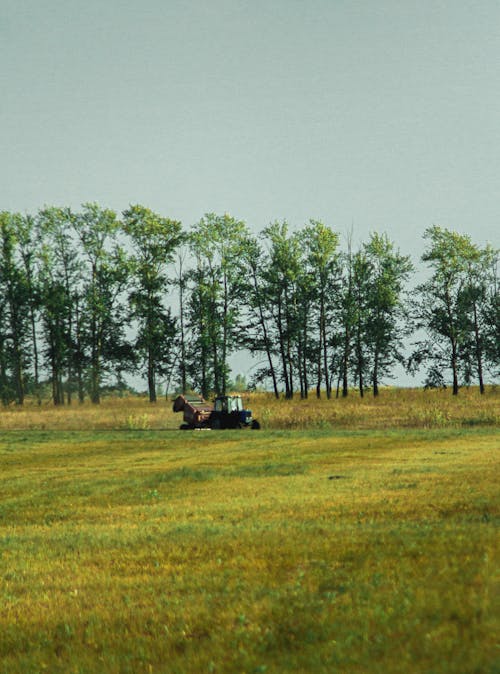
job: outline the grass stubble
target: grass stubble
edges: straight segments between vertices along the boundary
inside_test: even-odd
[[[11,674],[116,672],[223,673],[346,672],[491,673],[499,671],[498,556],[498,428],[483,421],[495,409],[467,410],[467,419],[480,418],[480,423],[458,424],[456,410],[446,412],[453,423],[403,427],[397,420],[389,430],[363,429],[367,419],[343,430],[332,429],[330,419],[315,427],[314,401],[309,401],[310,429],[290,430],[284,423],[293,407],[260,400],[267,426],[260,433],[240,431],[181,433],[150,430],[54,430],[47,415],[45,430],[5,430],[0,436],[0,671]],[[164,425],[173,427],[164,406]],[[126,414],[146,414],[129,408]]]

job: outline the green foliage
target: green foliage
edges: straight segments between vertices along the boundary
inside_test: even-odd
[[[305,295],[305,304],[307,313],[312,317],[316,324],[316,330],[312,329],[308,341],[308,346],[312,356],[311,360],[315,359],[316,389],[316,396],[320,397],[323,378],[327,397],[330,398],[332,390],[330,364],[333,359],[332,348],[334,341],[331,335],[331,325],[335,311],[339,304],[339,289],[338,278],[340,274],[339,236],[323,223],[311,220],[309,225],[304,228],[301,233],[302,242],[305,252],[305,267],[308,291]],[[303,375],[306,376],[306,368]]]
[[[73,226],[82,247],[84,269],[83,290],[84,302],[82,327],[82,341],[87,352],[89,365],[88,371],[91,402],[100,402],[100,390],[104,375],[114,366],[121,370],[132,361],[132,350],[125,340],[125,328],[130,321],[123,300],[123,293],[128,283],[130,270],[126,254],[117,240],[120,224],[113,210],[102,208],[96,203],[83,204],[83,210],[75,216]]]
[[[14,400],[18,404],[23,404],[26,384],[26,376],[30,358],[30,329],[29,316],[33,306],[29,270],[24,266],[19,252],[20,240],[24,238],[23,245],[27,231],[23,226],[25,222],[20,214],[11,214],[5,211],[0,213],[0,378],[0,395],[4,405]]]
[[[267,264],[262,268],[261,277],[265,301],[269,308],[270,322],[275,341],[275,351],[281,370],[281,377],[287,398],[293,397],[294,389],[294,376],[298,370],[299,378],[303,376],[302,359],[305,347],[304,337],[307,332],[307,312],[306,287],[303,264],[301,240],[297,234],[289,233],[289,223],[276,221],[263,230],[264,241],[268,248]],[[307,388],[302,381],[302,390]]]
[[[195,267],[187,274],[191,287],[188,314],[188,327],[192,335],[188,368],[192,383],[206,397],[211,389],[223,395],[228,389],[230,371],[228,359],[236,344],[237,333],[244,303],[246,286],[241,262],[249,236],[246,224],[227,214],[220,216],[209,212],[196,224],[190,234],[188,240],[191,253],[195,261]]]
[[[473,377],[477,377],[481,393],[484,392],[484,368],[490,364],[495,371],[498,367],[498,335],[499,331],[497,266],[498,252],[487,246],[484,250],[473,244],[469,237],[434,225],[423,234],[430,244],[421,258],[431,266],[432,274],[429,280],[419,286],[420,299],[415,312],[416,327],[427,331],[427,339],[418,342],[410,364],[416,367],[424,360],[429,366],[429,380],[436,379],[441,371],[451,370],[454,394],[458,393],[460,378],[465,383],[470,383]]]
[[[348,395],[356,386],[362,396],[370,386],[375,397],[400,363],[413,375],[422,365],[427,370],[426,387],[452,385],[453,392],[477,382],[481,393],[500,375],[500,294],[498,290],[498,249],[476,246],[469,237],[435,226],[425,231],[427,247],[421,260],[429,265],[429,278],[405,297],[413,267],[409,257],[401,254],[387,236],[374,233],[356,251],[348,239],[347,250],[340,250],[338,233],[315,219],[294,231],[286,221],[272,223],[253,236],[245,223],[229,215],[207,214],[185,235],[180,222],[163,217],[138,203],[124,210],[121,222],[114,211],[89,202],[77,212],[63,207],[45,207],[34,216],[0,212],[0,397],[4,404],[23,403],[27,391],[32,392],[40,405],[48,381],[54,405],[70,404],[76,395],[81,404],[87,395],[97,403],[106,387],[130,374],[146,377],[151,403],[161,388],[226,393],[231,387],[230,359],[243,348],[257,359],[249,377],[249,388],[272,387],[275,396],[306,398],[315,388],[316,396]],[[409,359],[406,354],[410,335],[416,340]]]
[[[150,401],[155,402],[157,398],[157,376],[167,374],[173,366],[174,361],[173,357],[176,332],[176,323],[165,303],[169,282],[167,272],[167,265],[172,262],[175,251],[182,242],[181,223],[161,217],[143,206],[135,205],[124,211],[123,231],[130,237],[133,248],[129,261],[132,279],[129,300],[133,318],[137,321],[137,335],[134,347],[135,354],[143,367],[143,372],[147,377]]]
[[[407,331],[405,307],[403,301],[403,292],[407,281],[414,268],[408,256],[403,256],[386,236],[372,234],[368,243],[364,244],[363,251],[368,277],[365,291],[366,295],[366,309],[363,318],[365,347],[370,364],[369,380],[373,386],[374,395],[378,395],[378,385],[382,377],[389,375],[396,362],[403,362],[403,337]]]
[[[54,208],[45,208],[38,213],[37,220],[38,234],[41,242],[37,250],[38,270],[41,297],[40,312],[45,344],[44,354],[49,365],[52,377],[52,398],[55,405],[64,404],[64,388],[66,388],[67,401],[71,402],[73,390],[77,389],[80,402],[84,397],[84,373],[86,358],[82,341],[83,323],[82,308],[84,304],[83,287],[83,265],[80,259],[73,231],[75,217],[70,209]],[[66,377],[66,386],[62,383]]]

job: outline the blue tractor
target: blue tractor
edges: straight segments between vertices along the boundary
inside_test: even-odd
[[[216,398],[213,406],[207,404],[203,398],[183,395],[179,395],[173,402],[173,412],[183,412],[183,423],[180,428],[184,430],[193,429],[231,429],[242,428],[261,429],[258,420],[253,419],[251,410],[244,408],[242,399],[240,395],[220,396]]]
[[[241,396],[236,395],[230,396],[220,396],[215,399],[214,408],[209,418],[210,427],[214,429],[219,428],[238,428],[249,427],[253,429],[259,429],[260,425],[258,421],[252,418],[252,411],[244,408]]]

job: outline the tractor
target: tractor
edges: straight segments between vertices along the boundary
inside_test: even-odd
[[[258,421],[252,418],[252,411],[244,408],[242,399],[240,395],[218,396],[215,400],[213,406],[209,404],[201,397],[180,395],[173,401],[173,412],[183,412],[183,423],[180,427],[181,430],[204,429],[229,429],[244,428],[259,429],[260,425]]]

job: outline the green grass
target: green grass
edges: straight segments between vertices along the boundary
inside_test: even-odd
[[[455,674],[492,674],[499,671],[498,558],[498,454],[500,434],[493,426],[380,431],[287,431],[186,433],[148,431],[96,432],[8,431],[0,439],[0,671],[14,674],[111,672],[225,673],[348,672]]]

